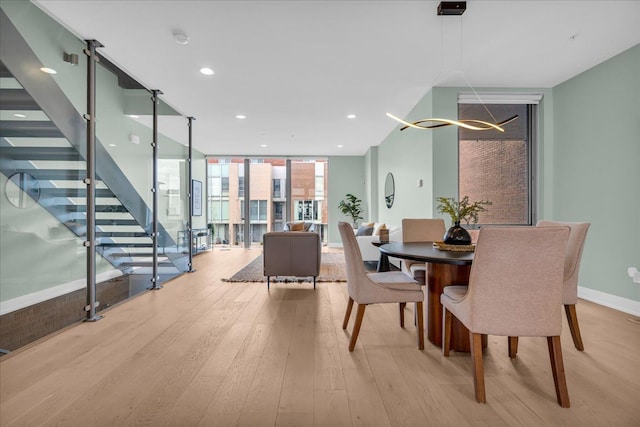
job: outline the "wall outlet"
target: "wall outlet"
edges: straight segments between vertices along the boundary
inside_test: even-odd
[[[628,270],[628,274],[632,279],[633,283],[640,284],[640,273],[637,268],[633,267],[629,267]]]

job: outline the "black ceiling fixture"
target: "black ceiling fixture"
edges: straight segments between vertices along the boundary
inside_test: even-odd
[[[466,9],[466,1],[457,2],[449,1],[442,1],[438,6],[437,11],[437,15],[462,15]]]

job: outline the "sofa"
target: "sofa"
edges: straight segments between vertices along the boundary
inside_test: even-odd
[[[270,276],[280,276],[313,277],[313,284],[315,289],[316,279],[320,272],[321,256],[321,241],[319,233],[302,231],[298,232],[283,232],[268,232],[263,235],[263,271],[267,279],[268,290],[270,287]]]
[[[358,235],[357,229],[353,231],[356,233],[356,239],[362,255],[363,261],[379,261],[380,253],[378,247],[374,246],[372,242],[381,240],[378,232],[380,227],[383,223],[376,222],[371,224],[373,229],[371,235]],[[402,241],[402,233],[401,226],[385,224],[389,232],[389,241],[394,241],[398,242]],[[366,227],[367,223],[362,224]],[[359,230],[363,229],[362,225]]]
[[[300,232],[298,231],[311,232],[317,232],[315,224],[310,222],[287,222],[284,226],[282,231],[295,231]]]

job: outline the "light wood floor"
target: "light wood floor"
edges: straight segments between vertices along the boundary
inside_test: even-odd
[[[169,282],[160,291],[150,291],[104,312],[106,318],[94,323],[80,323],[0,360],[0,425],[119,426],[131,425],[292,426],[443,426],[640,426],[640,325],[628,320],[631,316],[581,300],[577,307],[586,350],[577,352],[565,327],[561,341],[572,408],[562,409],[556,401],[545,338],[521,338],[518,358],[513,362],[507,357],[506,337],[491,337],[484,357],[488,404],[475,403],[469,355],[456,353],[445,359],[439,349],[427,342],[424,352],[417,349],[412,309],[406,311],[407,328],[399,328],[396,304],[368,307],[356,349],[350,354],[347,349],[353,318],[346,333],[340,328],[347,300],[346,283],[319,283],[315,292],[310,284],[273,284],[269,293],[265,284],[221,282],[259,254],[260,249],[216,251],[195,257],[196,271]]]

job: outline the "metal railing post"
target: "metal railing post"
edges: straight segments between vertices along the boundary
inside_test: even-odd
[[[192,225],[193,217],[193,190],[192,167],[192,121],[196,119],[192,117],[187,117],[189,130],[188,137],[188,184],[188,204],[189,202],[188,213],[189,217],[187,235],[188,235],[189,255],[188,272],[196,272],[193,268],[193,223]]]
[[[84,51],[88,59],[87,74],[87,112],[84,117],[87,123],[86,171],[87,175],[84,181],[86,188],[86,240],[83,245],[87,248],[87,303],[85,307],[87,314],[85,321],[94,322],[104,317],[96,314],[96,309],[99,305],[96,288],[96,247],[95,228],[96,224],[95,215],[95,173],[96,163],[95,159],[96,103],[96,64],[98,60],[95,48],[104,47],[101,43],[95,40],[86,40],[88,46]]]
[[[243,232],[244,246],[245,249],[249,249],[251,246],[250,223],[250,159],[246,158],[244,160],[244,206],[243,206],[245,218],[244,221],[244,228]]]
[[[152,272],[153,277],[151,278],[152,286],[148,289],[157,290],[163,287],[159,285],[158,262],[158,125],[157,121],[158,117],[158,113],[157,109],[159,102],[158,95],[163,93],[159,90],[151,90],[153,106],[153,140],[151,144],[153,152],[153,156],[152,191],[152,248],[153,263]]]

